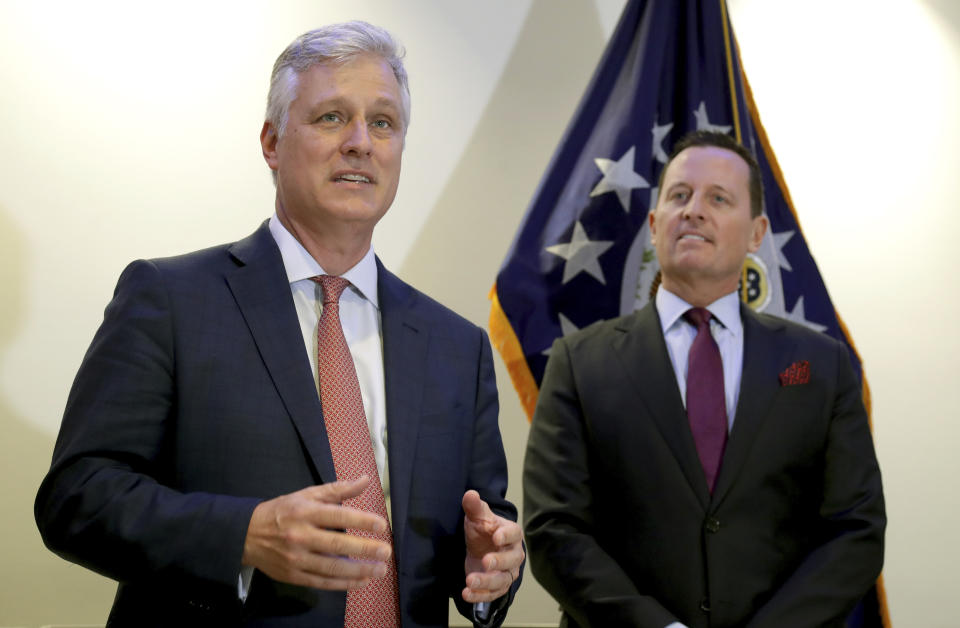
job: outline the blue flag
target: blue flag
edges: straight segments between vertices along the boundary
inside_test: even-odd
[[[863,382],[865,401],[869,412],[869,395],[858,355],[835,309],[802,233],[779,167],[763,130],[742,68],[724,0],[629,0],[585,94],[533,198],[491,292],[490,335],[506,364],[528,416],[532,415],[552,341],[597,321],[627,314],[646,305],[660,269],[649,237],[648,212],[656,206],[658,178],[674,143],[691,130],[710,130],[729,133],[754,153],[763,175],[764,209],[771,225],[758,252],[749,254],[742,275],[741,296],[753,309],[786,318],[841,340],[848,346],[854,367]],[[858,609],[847,625],[861,627],[890,626],[881,581]]]

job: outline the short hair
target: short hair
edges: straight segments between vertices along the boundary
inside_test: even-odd
[[[409,125],[410,115],[410,96],[407,74],[402,61],[406,51],[388,31],[363,21],[351,21],[321,27],[307,32],[294,40],[278,57],[272,71],[265,118],[276,129],[277,137],[282,137],[286,129],[290,106],[296,95],[299,75],[315,65],[328,63],[341,64],[367,53],[379,56],[390,66],[400,87],[404,135]]]
[[[747,163],[749,172],[748,187],[750,199],[751,217],[756,218],[762,214],[763,206],[763,189],[760,169],[757,161],[748,149],[727,134],[713,131],[698,130],[689,133],[682,137],[675,145],[659,177],[658,189],[662,189],[665,174],[670,164],[680,153],[689,148],[696,147],[716,147],[731,151],[741,157]]]

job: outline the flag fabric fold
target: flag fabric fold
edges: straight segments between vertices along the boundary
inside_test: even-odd
[[[505,362],[528,418],[532,417],[539,386],[553,341],[592,323],[630,313],[648,303],[660,270],[650,240],[648,213],[656,205],[658,178],[674,143],[689,131],[705,129],[729,133],[751,150],[760,165],[764,189],[763,206],[771,225],[758,252],[749,255],[743,270],[740,296],[753,309],[792,320],[845,342],[864,387],[864,399],[869,413],[869,392],[851,336],[836,311],[801,230],[787,187],[757,114],[723,0],[629,0],[584,95],[538,187],[491,290],[490,337]],[[891,626],[880,581],[849,622],[850,627]]]

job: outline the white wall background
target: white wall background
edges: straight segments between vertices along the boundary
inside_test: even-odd
[[[43,549],[32,520],[32,498],[46,469],[68,388],[123,266],[132,259],[177,253],[243,237],[272,212],[273,189],[257,142],[271,62],[294,36],[321,23],[360,18],[388,27],[407,45],[414,114],[397,201],[378,229],[375,245],[384,262],[409,281],[485,326],[488,290],[524,210],[616,22],[624,0],[489,0],[481,2],[358,0],[351,2],[44,2],[0,0],[0,286],[0,497],[0,625],[103,622],[113,595],[113,583],[61,560]],[[960,463],[951,450],[960,438],[952,375],[960,346],[952,317],[960,302],[952,261],[960,228],[960,123],[960,6],[948,0],[764,0],[730,0],[731,15],[761,115],[792,192],[804,231],[837,306],[854,336],[873,390],[875,437],[885,482],[890,522],[885,576],[894,626],[950,626],[958,558],[951,534],[960,506],[951,478],[960,476]],[[499,361],[503,432],[511,467],[511,498],[519,503],[519,475],[528,426]],[[529,575],[511,614],[511,623],[556,622],[556,606]]]

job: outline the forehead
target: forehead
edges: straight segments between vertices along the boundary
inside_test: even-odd
[[[744,159],[734,152],[727,149],[713,146],[694,146],[684,150],[671,161],[664,175],[664,188],[677,184],[685,184],[693,186],[715,185],[728,189],[742,188],[747,190],[749,175],[749,167]]]
[[[399,108],[401,103],[400,88],[392,69],[384,59],[374,54],[364,53],[341,63],[332,62],[315,64],[298,75],[298,87],[295,102],[309,106],[320,101],[339,98],[349,98],[379,100],[393,103]]]

